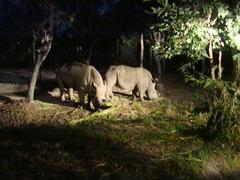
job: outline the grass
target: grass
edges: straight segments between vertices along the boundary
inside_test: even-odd
[[[91,113],[77,108],[37,101],[36,106],[38,117],[37,122],[44,122],[36,124],[17,128],[9,127],[2,127],[0,133],[0,160],[1,166],[0,171],[2,179],[122,179],[214,179],[218,178],[223,179],[238,179],[239,175],[240,157],[240,153],[236,150],[225,144],[209,141],[204,133],[204,129],[207,119],[208,114],[193,114],[191,106],[185,103],[168,101],[163,99],[160,100],[140,102],[131,100],[121,96],[115,96],[113,101],[107,103],[112,107],[100,112]]]

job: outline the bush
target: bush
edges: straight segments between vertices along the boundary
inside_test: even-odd
[[[227,133],[228,135],[228,130],[233,129],[231,128],[236,127],[240,128],[239,117],[240,119],[240,113],[239,100],[237,97],[236,88],[233,87],[233,84],[229,84],[223,81],[213,81],[207,88],[207,96],[206,100],[208,104],[209,110],[209,118],[207,126],[211,134],[221,133]]]
[[[212,80],[202,75],[198,79],[188,76],[187,80],[192,82],[197,85],[203,88],[203,92],[198,98],[199,106],[203,109],[208,111],[209,117],[207,124],[207,132],[210,136],[236,144],[239,144],[240,142],[238,138],[240,134],[240,101],[239,97],[238,86],[236,82],[228,82],[221,80]]]

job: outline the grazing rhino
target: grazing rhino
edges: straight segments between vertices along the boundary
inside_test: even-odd
[[[106,100],[108,100],[108,98],[113,96],[112,89],[114,85],[119,89],[120,88],[123,92],[126,91],[131,91],[133,96],[135,96],[138,92],[141,102],[146,94],[149,99],[155,99],[158,97],[157,92],[155,89],[155,87],[157,79],[153,79],[151,74],[147,69],[140,67],[131,67],[123,65],[119,65],[117,66],[110,66],[106,73],[105,77],[106,79]]]
[[[92,103],[95,109],[95,110],[99,110],[99,108],[102,103],[105,99],[105,95],[106,87],[100,74],[93,66],[89,65],[82,64],[82,63],[75,62],[71,64],[65,64],[61,66],[57,74],[57,80],[59,85],[60,91],[60,97],[63,102],[65,100],[64,93],[64,87],[67,87],[69,91],[69,96],[71,100],[72,98],[72,93],[73,89],[77,91],[79,98],[80,105],[84,104],[85,95],[87,94],[88,96],[88,106],[90,109],[90,103]]]

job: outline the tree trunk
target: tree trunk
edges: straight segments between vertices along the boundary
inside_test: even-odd
[[[166,63],[165,59],[164,59],[162,54],[157,54],[155,53],[157,52],[153,51],[154,58],[156,63],[157,73],[159,78],[162,78],[163,75],[166,71]],[[153,34],[154,44],[158,44],[161,48],[161,46],[164,42],[165,35],[160,32],[153,32]]]
[[[28,94],[28,100],[31,104],[34,100],[34,93],[36,84],[39,71],[40,68],[42,64],[42,61],[38,59],[36,63],[35,64],[34,70],[32,75],[29,87]]]
[[[36,46],[37,37],[36,39],[35,29],[32,30],[33,36],[32,50],[33,62],[33,68],[35,66],[36,62],[36,48],[35,50]]]
[[[144,39],[143,32],[140,37],[140,67],[143,67],[143,63],[144,53]]]
[[[157,73],[158,78],[161,78],[162,76],[162,71],[161,60],[161,56],[156,54],[156,51],[153,51],[154,58],[156,63]]]
[[[30,83],[27,96],[27,100],[31,103],[34,102],[34,92],[36,84],[39,71],[40,68],[42,64],[45,60],[51,48],[52,44],[52,25],[51,25],[49,30],[43,30],[44,34],[43,37],[40,38],[40,42],[41,42],[39,49],[33,48],[36,49],[35,53],[35,57],[37,61],[36,61],[33,72]]]
[[[209,55],[210,65],[210,69],[211,79],[214,80],[216,79],[215,76],[214,62],[213,57],[213,50],[212,43],[212,39],[210,39],[209,42]]]
[[[218,63],[218,79],[219,81],[222,77],[222,51],[220,48],[219,52]]]

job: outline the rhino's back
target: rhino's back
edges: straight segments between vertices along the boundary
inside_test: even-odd
[[[79,63],[74,63],[72,64],[65,64],[61,67],[59,71],[59,75],[62,80],[66,86],[74,88],[74,89],[83,88],[87,86],[88,86],[91,76],[91,70],[92,70],[91,66]]]
[[[130,90],[131,90],[135,87],[137,82],[137,78],[136,74],[137,72],[135,68],[123,65],[118,65],[120,66],[116,66],[115,69],[117,78],[117,82],[116,86],[120,87],[121,89]]]
[[[128,87],[131,89],[133,89],[136,85],[141,86],[147,86],[149,81],[151,77],[151,74],[147,69],[139,67],[131,67],[123,65],[117,67],[117,73],[119,84],[126,87],[126,88]]]

